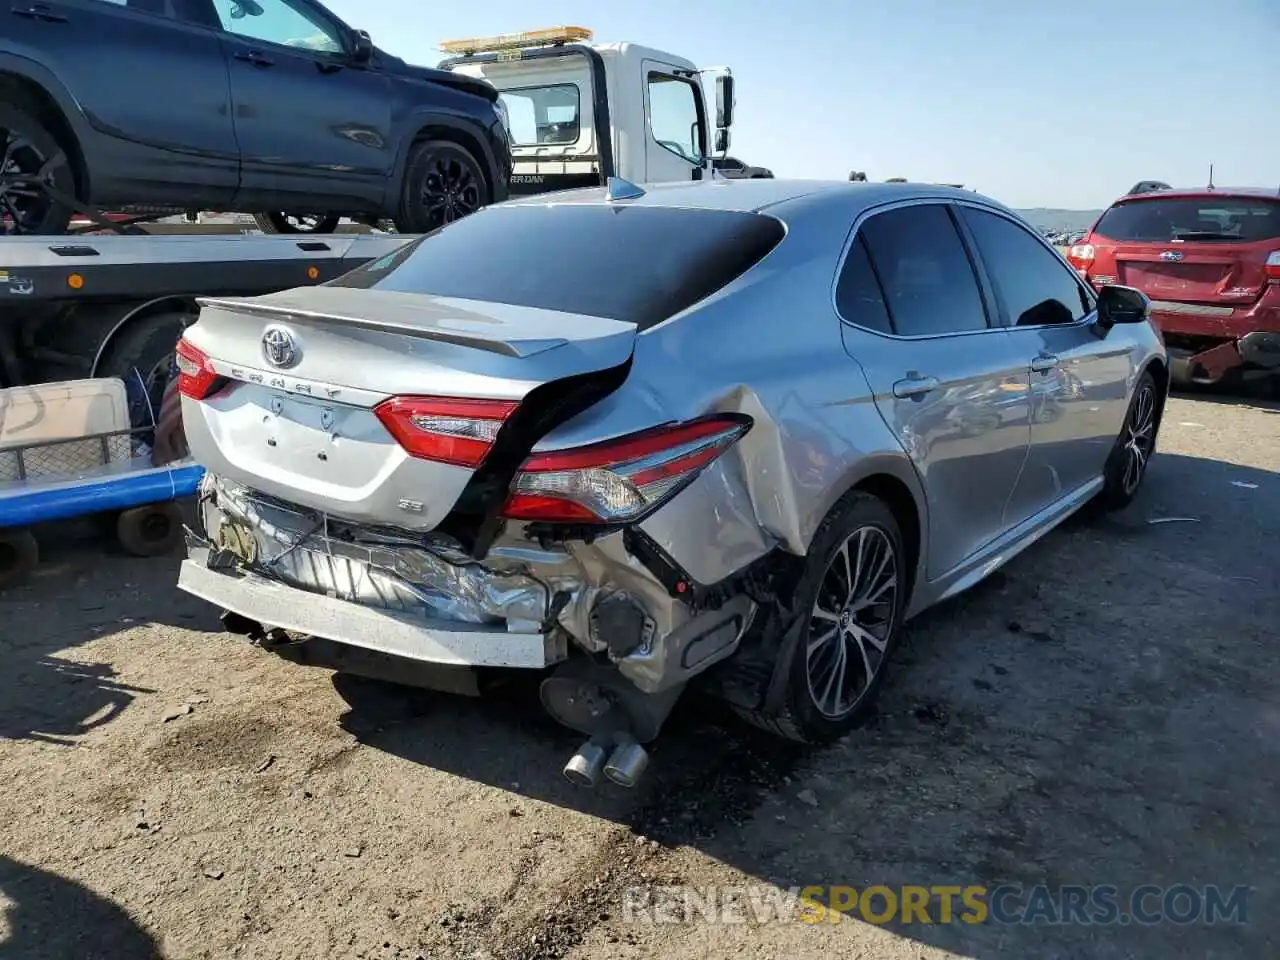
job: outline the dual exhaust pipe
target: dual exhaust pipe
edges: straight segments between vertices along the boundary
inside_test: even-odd
[[[564,776],[576,785],[590,788],[596,786],[602,775],[620,787],[631,788],[637,785],[648,766],[649,758],[645,748],[630,738],[593,738],[585,742],[570,758],[563,770]]]

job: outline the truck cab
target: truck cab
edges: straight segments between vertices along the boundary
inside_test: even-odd
[[[698,180],[712,177],[712,155],[728,149],[733,110],[733,77],[726,68],[701,69],[684,57],[633,43],[593,43],[591,30],[580,27],[557,27],[544,30],[443,42],[441,49],[454,55],[439,64],[440,68],[484,80],[498,89],[510,139],[513,168],[509,192],[514,196],[603,184],[609,176],[637,183]],[[715,104],[709,107],[701,78],[715,73]]]

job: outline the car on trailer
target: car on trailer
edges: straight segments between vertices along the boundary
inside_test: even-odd
[[[409,64],[376,47],[367,34],[344,23],[315,0],[46,0],[36,3],[15,4],[0,36],[0,225],[11,234],[60,234],[77,214],[105,222],[104,211],[133,213],[144,219],[201,210],[228,210],[256,214],[263,229],[275,232],[331,232],[344,215],[371,223],[390,217],[402,233],[423,232],[506,197],[511,155],[494,88],[465,74]]]

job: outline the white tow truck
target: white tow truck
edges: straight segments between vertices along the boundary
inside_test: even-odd
[[[523,33],[449,41],[440,47],[453,55],[438,67],[485,80],[497,88],[506,113],[514,166],[510,193],[520,195],[601,184],[612,175],[638,184],[711,178],[713,155],[728,151],[734,106],[733,76],[727,67],[700,68],[683,56],[629,42],[595,44],[591,30],[573,25]],[[704,89],[704,77],[714,80],[714,125]]]

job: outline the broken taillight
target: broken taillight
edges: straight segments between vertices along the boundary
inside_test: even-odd
[[[1265,275],[1268,281],[1273,284],[1280,284],[1280,250],[1270,253],[1265,263]]]
[[[412,456],[416,458],[474,468],[480,465],[489,452],[502,425],[519,404],[514,401],[436,397],[396,397],[384,401],[374,408],[374,413],[397,442]]]
[[[224,378],[215,371],[210,357],[184,338],[179,340],[175,352],[175,357],[178,374],[178,390],[182,395],[194,400],[204,400],[216,392],[224,382]]]
[[[501,514],[507,518],[528,521],[597,524],[628,522],[647,514],[675,496],[748,431],[751,425],[749,418],[732,415],[717,415],[681,424],[661,427],[589,446],[536,454],[528,459],[517,474]]]

